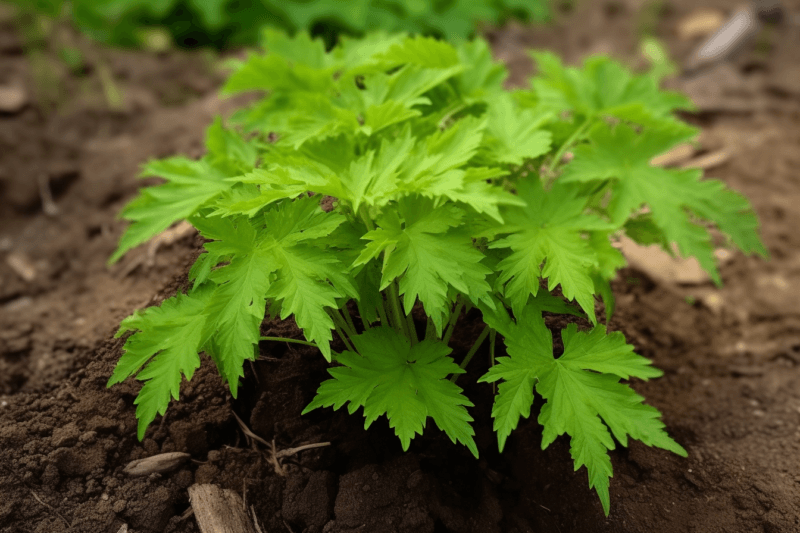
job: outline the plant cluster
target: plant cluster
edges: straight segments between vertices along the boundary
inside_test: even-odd
[[[187,46],[213,44],[217,46],[257,44],[262,26],[270,26],[290,32],[308,30],[325,35],[331,45],[337,34],[362,35],[370,28],[426,34],[451,39],[462,39],[472,35],[478,22],[499,24],[511,17],[529,21],[544,22],[549,16],[547,0],[343,0],[67,0],[19,0],[21,6],[55,17],[66,13],[83,32],[102,42],[128,46],[139,46],[148,34],[147,28],[166,27],[176,43]]]
[[[607,515],[612,467],[607,451],[630,438],[683,455],[687,452],[666,433],[658,412],[622,380],[655,378],[661,374],[617,332],[608,333],[596,315],[596,298],[602,298],[607,318],[614,310],[610,281],[626,262],[611,241],[620,235],[695,257],[718,283],[710,229],[718,230],[745,252],[766,253],[757,235],[757,221],[746,199],[698,171],[651,167],[650,159],[696,136],[697,130],[675,118],[673,111],[691,106],[684,96],[659,89],[656,75],[632,73],[609,57],[591,57],[580,68],[566,67],[550,52],[533,53],[539,71],[527,90],[505,90],[506,69],[492,60],[487,44],[481,39],[455,46],[429,38],[382,34],[344,41],[327,54],[322,43],[301,33],[292,39],[271,30],[265,37],[266,54],[254,53],[237,64],[224,92],[261,91],[264,97],[235,114],[229,127],[218,120],[207,130],[207,154],[197,161],[178,156],[148,163],[143,175],[162,177],[165,183],[146,188],[121,213],[130,222],[112,261],[182,219],[191,222],[208,242],[190,272],[193,288],[123,320],[118,336],[131,331],[109,386],[134,375],[144,383],[136,401],[140,435],[179,393],[182,377],[191,378],[203,352],[212,358],[235,398],[245,362],[258,356],[260,340],[282,340],[312,344],[334,365],[306,411],[324,407],[362,409],[368,426],[384,414],[406,450],[430,418],[448,437],[478,455],[467,398],[455,381],[487,338],[492,365],[481,382],[499,382],[492,412],[500,450],[522,417],[529,417],[535,393],[545,400],[537,419],[544,429],[542,447],[568,433],[576,470],[583,465]],[[457,320],[477,307],[486,326],[468,353],[457,362],[449,345]],[[592,326],[582,332],[574,323],[562,331],[563,353],[557,356],[543,312],[584,316]],[[295,320],[306,340],[262,337],[259,329],[266,316]],[[502,339],[506,355],[494,358],[497,339]],[[340,354],[331,347],[335,335],[345,348]]]

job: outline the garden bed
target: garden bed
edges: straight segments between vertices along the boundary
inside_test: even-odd
[[[121,352],[122,341],[111,339],[121,319],[136,309],[161,301],[186,284],[186,273],[201,244],[190,232],[149,251],[146,245],[109,270],[105,265],[124,226],[113,217],[136,190],[135,173],[145,159],[179,153],[200,156],[205,125],[234,106],[214,96],[222,77],[201,53],[101,52],[124,96],[119,108],[109,111],[96,71],[62,75],[58,113],[35,103],[36,77],[10,20],[0,24],[0,83],[20,83],[30,102],[20,109],[0,113],[0,445],[0,532],[116,532],[126,523],[130,531],[199,531],[190,510],[187,489],[193,483],[215,483],[242,495],[265,532],[634,532],[791,532],[800,528],[800,237],[792,228],[800,227],[800,27],[788,21],[761,36],[757,49],[694,78],[670,82],[696,100],[700,111],[685,117],[703,128],[701,151],[726,154],[708,173],[748,196],[759,215],[771,261],[735,255],[722,263],[723,289],[702,281],[680,284],[652,271],[625,269],[617,279],[618,311],[610,325],[666,373],[663,378],[633,386],[663,413],[668,432],[690,452],[688,460],[637,443],[612,451],[611,515],[606,519],[583,471],[573,472],[567,441],[563,438],[541,452],[541,429],[535,420],[523,420],[501,456],[491,429],[489,385],[474,383],[486,368],[486,353],[478,352],[469,374],[458,380],[472,400],[480,462],[430,425],[405,454],[383,418],[365,432],[361,418],[326,409],[299,416],[326,375],[324,359],[312,348],[264,342],[260,360],[248,366],[239,399],[233,402],[207,360],[163,419],[157,419],[143,442],[136,440],[132,382],[106,390],[106,383]],[[533,30],[514,26],[490,33],[495,52],[512,69],[512,83],[523,83],[532,68],[525,49],[549,48],[573,64],[589,53],[606,52],[635,65],[639,60],[635,39],[650,15],[638,2],[584,2],[554,27]],[[696,7],[693,1],[671,0],[653,21],[675,58],[685,58],[697,41],[679,39],[674,30]],[[189,452],[192,460],[167,473],[134,478],[122,471],[130,461],[166,452]],[[245,435],[233,413],[255,434],[281,449],[328,441],[331,445],[299,452],[275,466],[270,448]],[[453,335],[456,351],[465,352],[480,330],[468,321]],[[299,336],[291,323],[264,323],[263,335]],[[58,212],[43,213],[41,192],[49,189]]]

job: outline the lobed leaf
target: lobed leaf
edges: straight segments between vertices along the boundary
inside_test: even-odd
[[[462,393],[462,389],[447,379],[449,374],[464,372],[448,356],[451,349],[441,342],[427,340],[412,346],[408,340],[389,327],[377,327],[351,338],[358,352],[345,351],[335,359],[344,366],[330,368],[329,372],[333,378],[322,383],[313,401],[304,409],[303,414],[320,407],[333,406],[336,410],[349,402],[348,410],[352,415],[359,407],[363,407],[367,429],[380,415],[386,415],[404,450],[408,450],[411,440],[423,431],[427,417],[431,417],[440,429],[454,442],[463,443],[477,458],[478,452],[471,426],[472,418],[465,408],[474,406]]]
[[[648,360],[634,353],[620,333],[607,334],[601,325],[588,332],[578,332],[574,323],[561,332],[565,351],[558,359],[553,356],[552,338],[537,308],[525,308],[518,316],[517,323],[506,328],[505,340],[509,356],[501,358],[479,382],[501,382],[492,413],[501,451],[510,432],[516,428],[520,417],[528,417],[533,400],[532,383],[536,383],[536,390],[546,401],[537,420],[544,426],[542,448],[546,448],[557,436],[566,433],[571,436],[571,452],[576,468],[587,467],[590,487],[597,491],[606,515],[609,511],[609,480],[612,475],[612,467],[607,452],[615,447],[611,434],[625,447],[630,436],[650,446],[656,446],[686,457],[686,451],[665,433],[658,410],[642,403],[643,399],[627,386],[620,383],[620,378],[635,377],[645,379],[661,376],[661,372],[651,367]]]

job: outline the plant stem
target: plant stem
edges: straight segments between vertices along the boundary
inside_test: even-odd
[[[351,342],[340,326],[338,324],[334,327],[337,333],[340,337],[344,343],[348,350],[353,351],[351,352],[357,353]]]
[[[491,330],[487,325],[481,333],[459,366],[461,369],[465,369],[479,348],[490,332]],[[455,382],[460,374],[453,374],[450,379],[451,382]]]
[[[548,174],[552,174],[560,162],[563,157],[565,152],[582,136],[592,123],[594,117],[590,115],[584,121],[560,147],[553,158],[548,167]]]
[[[343,341],[349,350],[354,352],[356,351],[353,347],[347,334],[345,333],[348,327],[338,310],[334,311],[329,311],[329,315],[331,316],[333,320],[335,325],[335,329],[337,333]]]
[[[446,344],[448,344],[454,330],[454,328],[462,309],[464,305],[463,301],[458,297],[458,303],[454,312],[451,316],[448,324],[445,330],[444,335],[442,340]]]
[[[378,310],[379,318],[380,316],[381,325],[391,327],[391,324],[388,318],[384,303],[383,295],[381,292],[379,295],[380,306],[379,304]]]
[[[419,341],[416,329],[415,322],[414,324],[412,313],[409,313],[406,317],[407,326],[409,330],[411,342],[412,342],[412,346],[417,344]]]
[[[407,325],[405,321],[402,317],[400,301],[396,282],[392,282],[389,287],[390,293],[389,298],[394,320],[395,328],[400,333],[410,338],[410,332],[407,331]]]
[[[451,108],[446,111],[444,116],[440,120],[437,127],[441,130],[445,129],[448,124],[449,120],[455,115],[466,108],[468,106],[464,103],[455,103],[450,106]]]
[[[350,335],[352,336],[357,335],[357,329],[354,323],[349,311],[346,306],[342,311],[346,322],[350,329]]]
[[[371,329],[371,323],[365,318],[366,316],[360,302],[356,300],[356,304],[358,312],[365,330]]]
[[[331,313],[334,317],[334,320],[338,319],[338,323],[347,334],[350,337],[355,336],[356,333],[354,327],[352,329],[344,317],[344,313],[337,309]]]
[[[366,206],[362,205],[359,209],[359,215],[369,231],[373,231],[375,229],[374,225],[370,219],[368,213]]]
[[[431,318],[429,316],[427,319],[425,338],[427,340],[433,340],[435,337],[435,326]]]
[[[296,339],[277,337],[265,336],[258,339],[261,341],[271,341],[282,342],[295,343],[315,347],[317,347],[317,344],[312,342]]]

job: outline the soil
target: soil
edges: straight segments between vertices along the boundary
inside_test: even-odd
[[[669,432],[689,450],[688,460],[634,442],[613,452],[612,513],[605,519],[596,496],[588,490],[585,469],[574,472],[565,438],[541,451],[541,429],[535,420],[523,420],[500,455],[490,426],[491,389],[475,383],[488,355],[479,351],[468,375],[459,380],[473,402],[480,461],[430,426],[405,454],[383,419],[365,432],[361,418],[325,409],[299,416],[325,374],[325,361],[310,348],[264,343],[259,360],[248,366],[241,394],[234,402],[207,360],[142,442],[136,439],[133,401],[139,386],[133,380],[107,390],[105,386],[124,342],[112,337],[122,317],[180,291],[201,243],[190,233],[149,253],[147,247],[131,252],[118,266],[105,267],[123,226],[114,216],[136,191],[138,167],[147,159],[175,154],[201,155],[204,129],[217,113],[227,114],[237,104],[214,96],[224,76],[202,52],[153,53],[99,50],[79,73],[53,67],[57,90],[43,86],[14,21],[0,15],[0,85],[23,89],[24,106],[0,113],[0,489],[0,532],[199,532],[190,511],[187,488],[194,483],[212,483],[238,492],[264,532],[325,533],[384,532],[562,532],[792,532],[800,530],[800,239],[800,138],[800,4],[792,1],[781,25],[767,27],[738,57],[692,78],[672,79],[671,86],[688,92],[700,108],[685,117],[703,128],[700,151],[726,151],[728,158],[707,173],[746,194],[759,214],[770,261],[733,254],[723,257],[721,290],[706,281],[682,286],[641,270],[625,269],[617,280],[618,310],[610,325],[666,373],[663,378],[633,386],[661,411]],[[509,27],[488,32],[497,56],[512,68],[511,84],[521,84],[533,69],[526,48],[550,48],[574,64],[589,53],[606,52],[632,65],[643,64],[636,45],[640,32],[653,29],[680,62],[699,43],[677,37],[677,25],[700,6],[690,0],[620,1],[581,2],[550,28]],[[192,458],[168,472],[133,478],[122,470],[131,461],[166,452],[187,452]],[[329,446],[302,451],[275,464],[270,449],[242,432],[234,412],[254,434],[280,449],[329,441]],[[124,98],[112,109],[104,96],[100,64],[108,68]],[[457,335],[457,352],[465,352],[477,324],[468,318]],[[264,334],[298,336],[292,323],[268,322]],[[729,1],[702,2],[729,14]]]

